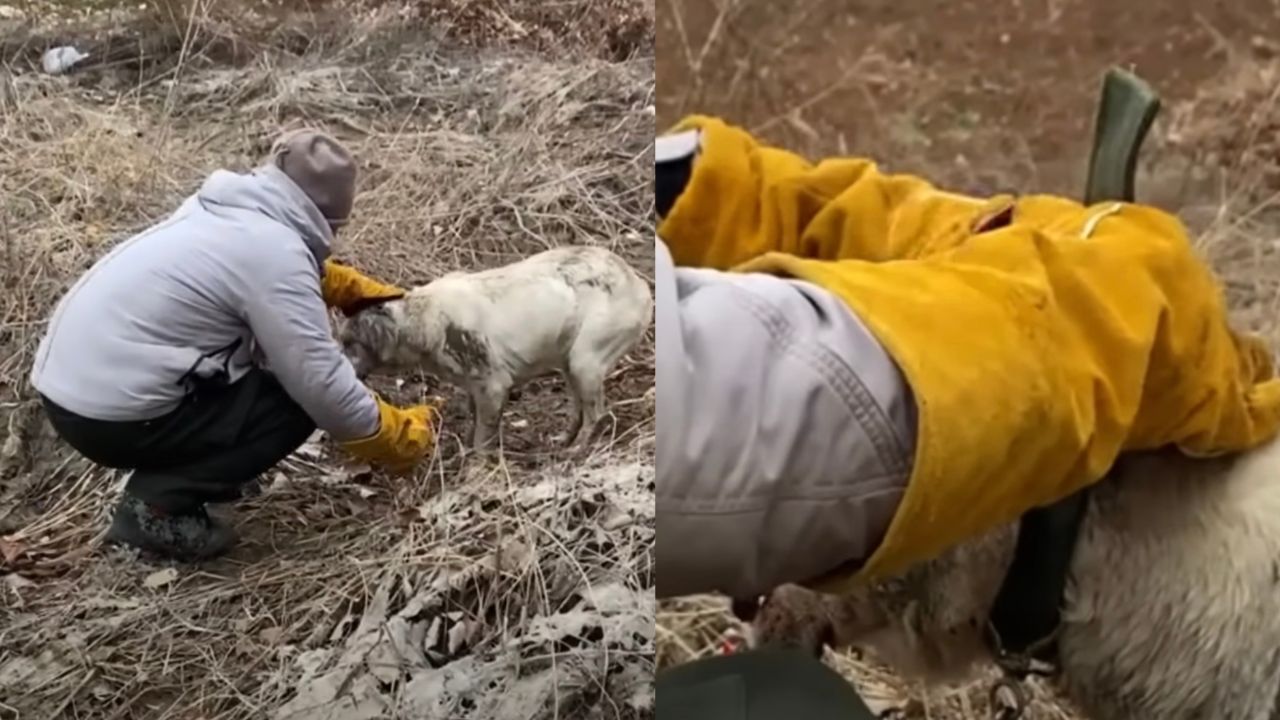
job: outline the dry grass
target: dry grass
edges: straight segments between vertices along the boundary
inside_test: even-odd
[[[470,423],[459,401],[447,407],[440,444],[411,479],[394,480],[352,465],[319,438],[307,444],[234,510],[243,543],[230,558],[198,566],[168,566],[100,545],[99,534],[122,478],[71,456],[52,438],[25,379],[48,310],[74,278],[115,242],[168,213],[216,166],[249,169],[280,130],[304,123],[324,127],[352,145],[364,168],[358,218],[344,238],[347,259],[390,281],[413,285],[446,271],[497,265],[556,244],[587,243],[609,246],[650,276],[653,56],[641,46],[626,59],[583,43],[545,52],[515,36],[477,48],[431,35],[399,7],[382,4],[336,20],[319,12],[276,25],[231,26],[208,7],[185,6],[187,22],[115,17],[78,30],[8,27],[0,38],[0,224],[0,439],[0,718],[440,718],[648,717],[653,667],[652,341],[624,361],[607,385],[613,415],[590,458],[577,463],[549,448],[568,427],[568,402],[556,379],[523,388],[505,419],[505,461],[494,466],[465,457],[460,437]],[[33,74],[28,63],[49,43],[68,35],[95,52],[95,66],[62,79]],[[410,378],[382,389],[401,402],[453,391]]]
[[[918,7],[884,3],[811,0],[787,5],[741,0],[661,0],[658,6],[659,87],[658,122],[662,128],[689,112],[718,114],[776,144],[814,158],[836,154],[868,155],[895,171],[921,173],[944,187],[977,194],[1007,191],[1076,193],[1081,186],[1098,82],[1107,65],[1131,63],[1159,89],[1167,105],[1145,150],[1137,188],[1141,199],[1179,213],[1223,279],[1235,321],[1280,347],[1280,151],[1277,145],[1280,64],[1266,58],[1274,49],[1258,32],[1280,21],[1269,8],[1241,2],[1230,11],[1202,13],[1204,5],[1182,2],[1117,7],[1094,0],[1069,0],[1040,4],[957,1],[921,13]],[[855,684],[875,709],[911,705],[910,717],[963,720],[992,717],[988,696],[994,674],[962,687],[929,690],[909,685],[872,657],[829,651],[825,659]],[[659,668],[714,654],[738,628],[723,598],[700,596],[659,603],[657,652]],[[1036,683],[1025,719],[1038,720],[1078,718],[1049,688]]]

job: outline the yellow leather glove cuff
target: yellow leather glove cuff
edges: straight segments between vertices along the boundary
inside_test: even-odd
[[[374,394],[379,406],[381,423],[378,432],[366,438],[341,443],[342,447],[352,454],[382,466],[393,472],[402,472],[410,469],[432,449],[434,438],[432,422],[436,412],[433,407],[426,405],[398,408]]]
[[[682,120],[676,131],[699,130],[700,147],[688,184],[657,230],[678,265],[727,270],[771,251],[815,259],[859,259],[878,262],[929,257],[962,244],[975,228],[1011,206],[1013,198],[1004,194],[982,199],[944,191],[915,175],[885,173],[869,159],[850,157],[826,158],[815,164],[796,154],[763,144],[742,129],[712,117],[693,115]]]
[[[384,301],[403,297],[405,293],[403,289],[371,279],[351,267],[330,259],[325,261],[325,273],[322,283],[322,295],[327,306],[339,308],[347,317],[361,310]]]
[[[793,277],[817,284],[842,298],[881,340],[907,376],[919,409],[917,448],[911,479],[888,533],[855,581],[892,576],[955,545],[1101,480],[1121,453],[1175,445],[1191,456],[1246,450],[1272,439],[1280,428],[1280,383],[1260,340],[1233,332],[1212,272],[1196,257],[1177,219],[1151,208],[1128,205],[1095,223],[1107,207],[1089,209],[1033,199],[1020,206],[1021,223],[973,237],[960,249],[928,260],[887,263],[809,260],[774,253],[745,264],[742,269]],[[1036,209],[1056,208],[1050,216],[1036,217]]]
[[[896,359],[916,397],[920,420],[912,476],[887,535],[853,582],[891,576],[954,545],[1100,480],[1122,452],[1176,446],[1189,455],[1213,455],[1255,448],[1280,433],[1280,384],[1265,344],[1230,327],[1221,289],[1176,217],[1151,207],[1117,202],[1091,206],[1052,196],[980,200],[942,192],[920,178],[882,173],[866,160],[839,157],[812,164],[713,118],[694,116],[681,125],[702,130],[701,150],[688,185],[659,229],[679,263],[765,273],[808,281],[841,297]]]

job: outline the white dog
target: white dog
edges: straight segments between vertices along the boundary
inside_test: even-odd
[[[376,370],[421,368],[469,391],[475,424],[471,443],[479,450],[499,434],[502,410],[513,386],[555,370],[564,374],[576,405],[576,421],[568,436],[570,445],[584,444],[605,412],[604,380],[616,363],[640,341],[653,319],[653,297],[647,282],[619,256],[602,248],[575,245],[546,251],[509,265],[472,273],[455,272],[409,291],[404,298],[378,305],[358,313],[339,328],[338,339],[361,377]]]

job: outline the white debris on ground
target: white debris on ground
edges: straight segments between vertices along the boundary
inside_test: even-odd
[[[42,68],[45,73],[52,75],[64,74],[80,62],[89,57],[89,55],[81,52],[74,47],[68,46],[62,46],[48,49],[42,57]]]
[[[565,474],[546,474],[527,486],[505,487],[476,477],[426,500],[414,511],[415,521],[446,537],[478,523],[490,504],[502,502],[501,515],[518,518],[488,552],[462,564],[404,562],[383,568],[365,606],[328,626],[322,623],[294,635],[273,624],[255,632],[250,617],[236,621],[233,629],[272,649],[259,696],[279,699],[273,720],[371,720],[375,718],[524,719],[559,717],[652,718],[655,608],[651,554],[654,537],[653,466],[642,461],[604,463]],[[97,662],[100,654],[87,639],[108,632],[121,632],[164,606],[181,613],[181,584],[192,581],[192,570],[168,567],[140,573],[135,598],[118,597],[79,605],[83,619],[68,618],[38,653],[0,657],[0,686],[11,692],[34,691]],[[409,535],[390,555],[427,551]],[[110,690],[89,676],[89,693],[106,697]],[[517,594],[541,593],[543,603],[527,602]],[[15,628],[39,620],[18,613]],[[261,501],[273,502],[268,487]],[[540,604],[554,612],[531,611]]]
[[[489,587],[497,575],[517,576],[537,570],[538,559],[523,540],[511,536],[480,561],[461,568],[439,572],[429,581],[397,593],[398,576],[388,577],[363,612],[354,631],[342,639],[313,650],[280,648],[289,665],[275,680],[296,689],[292,698],[274,713],[275,720],[368,720],[391,717],[470,719],[552,717],[590,717],[601,696],[624,701],[634,713],[652,712],[655,598],[651,584],[620,577],[563,576],[547,580],[577,582],[561,612],[534,616],[511,628],[499,642],[473,648],[480,627],[457,607],[470,589]],[[593,552],[625,535],[627,544],[643,554],[654,538],[653,466],[631,463],[583,470],[573,478],[547,477],[532,485],[513,489],[510,502],[525,526],[566,546]],[[418,508],[418,514],[447,532],[473,522],[484,497],[471,486],[469,490],[444,492]],[[597,522],[579,522],[589,516]]]

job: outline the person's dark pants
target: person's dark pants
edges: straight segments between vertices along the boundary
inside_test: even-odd
[[[152,420],[131,422],[100,421],[76,415],[44,398],[45,409],[55,430],[72,447],[94,463],[113,468],[134,470],[125,491],[159,510],[181,513],[207,503],[230,502],[241,498],[243,487],[296,450],[314,432],[316,425],[269,373],[255,369],[233,384],[200,386],[169,414]]]
[[[819,660],[801,651],[774,649],[762,649],[698,660],[670,668],[659,673],[656,682],[656,720],[873,720],[877,718],[847,681]]]

